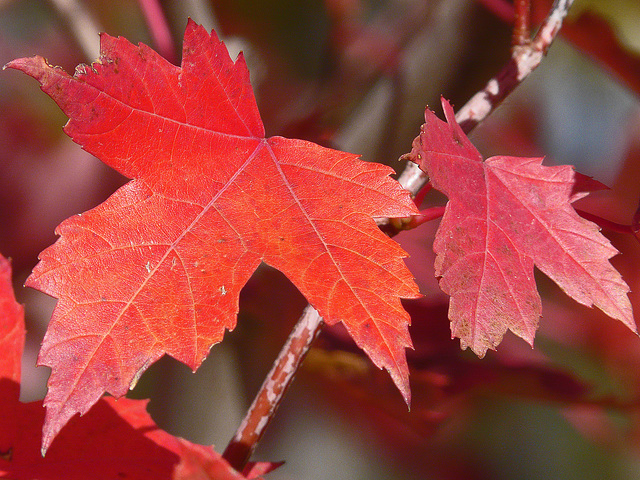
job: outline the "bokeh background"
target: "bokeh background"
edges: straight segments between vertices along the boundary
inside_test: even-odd
[[[405,303],[412,316],[414,348],[409,354],[414,405],[409,413],[386,373],[377,371],[339,328],[327,329],[317,341],[255,456],[261,460],[287,460],[269,479],[640,479],[640,339],[602,313],[575,304],[541,274],[537,279],[543,299],[543,316],[534,349],[509,333],[497,350],[480,360],[449,337],[446,297],[439,290],[433,274],[432,244],[437,220],[395,237],[411,255],[408,262],[425,298]],[[438,113],[441,94],[459,108],[495,74],[509,58],[512,3],[501,0],[111,0],[0,0],[0,64],[36,53],[69,71],[98,57],[100,31],[150,45],[172,62],[180,62],[181,37],[188,17],[219,33],[234,56],[244,50],[267,133],[311,140],[402,169],[399,157],[410,150],[427,104]],[[541,65],[470,137],[485,155],[546,156],[546,164],[570,164],[612,188],[583,199],[579,208],[621,225],[631,225],[640,195],[640,3],[636,0],[577,0],[565,29]],[[48,369],[35,367],[37,351],[56,301],[40,293],[21,287],[42,250],[55,241],[54,227],[67,217],[96,206],[127,180],[76,146],[61,132],[66,118],[31,78],[14,71],[0,72],[0,252],[12,259],[18,299],[25,304],[28,332],[21,398],[26,401],[44,397]],[[148,369],[131,396],[151,399],[149,408],[156,422],[171,433],[223,450],[306,302],[282,274],[261,266],[243,291],[238,327],[216,346],[197,373],[167,357]],[[640,244],[634,235],[605,228],[603,232],[623,254],[612,260],[632,288],[632,305],[640,312]],[[548,0],[531,1],[536,26],[551,6]],[[422,207],[445,204],[446,199],[432,191]]]

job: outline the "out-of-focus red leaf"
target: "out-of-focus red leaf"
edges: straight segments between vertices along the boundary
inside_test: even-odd
[[[593,399],[591,387],[570,373],[538,363],[511,362],[503,359],[499,361],[464,358],[458,348],[458,355],[443,356],[436,354],[429,358],[429,351],[416,352],[419,362],[416,366],[410,356],[409,361],[414,399],[410,413],[395,399],[378,370],[371,368],[360,354],[337,350],[327,351],[313,348],[307,361],[307,370],[314,373],[314,380],[322,382],[322,391],[344,414],[346,421],[362,426],[366,432],[374,432],[381,445],[379,450],[405,464],[419,463],[421,468],[426,464],[438,464],[440,460],[433,449],[432,437],[453,423],[462,421],[462,428],[469,428],[463,419],[471,414],[478,404],[478,398],[491,399],[516,399],[557,404],[562,407],[578,405],[597,406]]]
[[[575,173],[570,166],[546,167],[541,165],[542,159],[496,156],[484,161],[455,121],[452,107],[443,98],[443,106],[448,123],[441,121],[428,109],[425,114],[426,122],[414,144],[412,156],[428,175],[434,187],[447,195],[450,200],[434,242],[436,275],[441,277],[440,286],[451,298],[449,314],[453,335],[459,337],[463,348],[470,346],[477,355],[483,356],[487,349],[496,347],[508,328],[532,345],[541,311],[541,304],[533,274],[534,264],[575,300],[587,306],[595,305],[636,332],[627,284],[607,260],[619,252],[599,232],[596,225],[578,216],[570,203],[587,194],[572,194]]]
[[[241,473],[232,468],[224,458],[211,447],[194,444],[183,439],[180,439],[181,455],[181,460],[174,471],[173,480],[239,480],[262,479],[261,475],[268,473],[281,465],[282,462],[270,463],[272,462],[261,462],[248,464],[244,472]]]
[[[60,298],[40,352],[39,364],[51,366],[43,442],[45,449],[63,425],[77,412],[84,413],[107,391],[120,397],[132,386],[149,365],[166,353],[196,369],[210,350],[236,322],[239,292],[262,260],[286,274],[330,325],[342,321],[358,345],[363,348],[378,367],[387,369],[407,402],[410,395],[405,350],[411,343],[407,327],[409,319],[399,300],[418,296],[417,287],[403,262],[404,250],[380,232],[372,218],[406,216],[417,213],[408,193],[389,177],[391,168],[361,161],[354,155],[325,148],[308,142],[275,137],[266,139],[242,55],[234,64],[219,38],[190,21],[185,34],[182,68],[171,65],[145,45],[134,46],[125,39],[102,35],[100,62],[78,68],[73,78],[38,57],[15,60],[7,65],[34,77],[71,119],[64,130],[85,149],[133,180],[97,208],[67,220],[56,229],[61,238],[44,252],[26,284]]]
[[[217,474],[232,468],[210,447],[203,447],[172,436],[157,427],[146,411],[147,401],[107,398],[100,399],[91,411],[81,418],[73,418],[48,450],[46,457],[42,457],[40,449],[40,438],[45,412],[41,401],[23,404],[18,401],[18,384],[3,378],[0,382],[0,408],[3,413],[0,417],[0,478],[9,478],[13,480],[58,480],[62,478],[72,480],[84,480],[88,478],[99,480],[111,480],[117,478],[148,480],[163,480],[171,477],[173,471],[185,472],[184,468],[176,465],[179,459],[180,465],[189,464],[195,469],[204,467],[211,476],[175,476],[181,479],[243,479],[258,478],[258,475],[221,476]],[[208,451],[207,461],[194,458],[193,451]],[[281,464],[267,464],[273,469]],[[189,449],[184,448],[185,443],[189,445]],[[270,471],[267,467],[262,472]]]
[[[609,190],[609,187],[602,183],[589,176],[582,174],[578,172],[574,172],[574,182],[571,194],[572,198],[575,195],[579,195],[578,199],[585,196],[581,194],[604,190]]]
[[[24,347],[25,337],[24,314],[23,307],[16,302],[11,281],[11,269],[10,262],[0,254],[0,378],[8,379],[16,382],[20,382],[22,352]]]
[[[40,441],[45,412],[41,401],[25,404],[18,402],[17,384],[8,380],[0,380],[0,453],[0,478],[10,478],[14,480],[58,480],[62,478],[72,480],[83,480],[88,478],[106,480],[121,478],[148,480],[169,478],[174,466],[179,461],[177,439],[157,427],[145,410],[147,401],[107,398],[101,399],[87,415],[72,420],[48,451],[46,457],[41,455]]]
[[[178,444],[174,437],[158,429],[145,410],[146,402],[124,399],[118,402],[111,398],[102,399],[84,419],[74,419],[49,452],[46,458],[42,457],[40,449],[40,437],[45,412],[41,402],[19,403],[20,360],[22,356],[25,338],[24,316],[22,307],[16,302],[11,284],[11,270],[8,261],[0,255],[0,413],[0,478],[10,478],[14,480],[51,479],[104,479],[125,478],[147,480],[168,478],[178,458]]]

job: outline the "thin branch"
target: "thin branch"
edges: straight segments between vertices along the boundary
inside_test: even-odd
[[[631,227],[633,233],[637,236],[637,235],[640,231],[640,204],[633,217]]]
[[[489,81],[483,90],[477,93],[456,115],[456,119],[466,133],[470,131],[492,111],[538,66],[555,38],[571,5],[574,0],[558,0],[547,18],[530,44],[514,47],[511,59],[498,75]]]
[[[530,35],[530,0],[514,0],[514,26],[512,40],[512,46],[520,46],[528,44],[531,40]]]
[[[533,41],[533,45],[534,49],[543,53],[546,54],[562,26],[563,22],[567,15],[569,9],[573,3],[573,0],[556,0],[550,14],[545,20],[538,31]]]
[[[241,471],[247,463],[273,417],[275,412],[314,340],[319,333],[323,325],[323,320],[312,306],[308,305],[286,342],[236,433],[224,452],[223,456],[236,470]]]
[[[176,49],[166,17],[158,0],[139,0],[140,7],[143,13],[155,45],[159,53],[166,59],[174,64],[177,62],[176,53]]]

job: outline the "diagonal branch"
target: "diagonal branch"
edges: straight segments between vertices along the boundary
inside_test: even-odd
[[[323,326],[323,320],[312,306],[308,305],[287,340],[266,378],[235,435],[226,448],[223,456],[236,470],[241,471],[247,463],[265,431],[304,358],[309,350],[312,342],[316,338]]]

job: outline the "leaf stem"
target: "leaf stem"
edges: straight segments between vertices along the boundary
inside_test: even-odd
[[[629,234],[635,235],[632,225],[626,225],[617,223],[606,219],[591,213],[578,209],[575,211],[583,218],[592,222],[596,224],[601,228],[609,230],[613,232]]]
[[[274,415],[312,343],[321,330],[324,323],[317,311],[310,305],[308,305],[292,331],[261,387],[239,428],[225,450],[223,457],[237,470],[241,472],[246,465]]]

